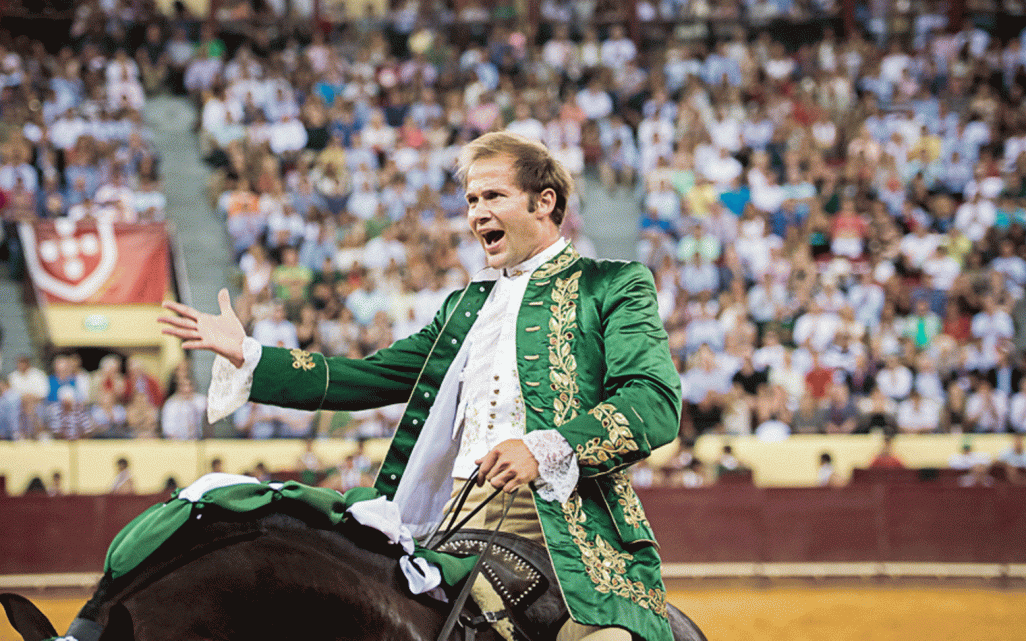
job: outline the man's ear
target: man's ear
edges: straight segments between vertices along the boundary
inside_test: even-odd
[[[555,207],[557,198],[556,193],[553,188],[545,188],[536,198],[536,204],[535,215],[539,217],[550,217]]]

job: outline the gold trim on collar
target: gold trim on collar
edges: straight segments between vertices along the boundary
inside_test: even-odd
[[[534,271],[531,275],[531,280],[541,280],[552,276],[566,269],[579,260],[581,256],[572,245],[568,245],[560,254]]]

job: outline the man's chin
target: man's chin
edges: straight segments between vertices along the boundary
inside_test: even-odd
[[[486,254],[486,263],[490,268],[497,269],[502,269],[509,267],[508,262],[509,262],[508,257],[505,253],[500,253],[498,254]]]

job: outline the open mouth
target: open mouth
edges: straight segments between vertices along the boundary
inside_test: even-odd
[[[505,232],[501,230],[491,230],[480,234],[483,240],[486,248],[492,247],[498,243],[505,236]]]

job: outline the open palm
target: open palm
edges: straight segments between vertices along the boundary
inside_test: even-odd
[[[226,358],[236,367],[240,367],[244,362],[242,344],[246,336],[243,326],[232,308],[229,292],[222,288],[218,294],[219,315],[206,314],[181,303],[166,300],[162,306],[178,315],[161,317],[157,320],[165,326],[161,332],[182,339],[183,349],[203,349],[211,351]]]

